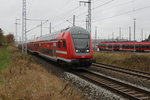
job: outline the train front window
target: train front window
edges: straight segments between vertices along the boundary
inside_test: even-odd
[[[73,35],[72,35],[74,43],[75,49],[78,50],[89,50],[90,44],[90,35],[86,34],[75,34]]]

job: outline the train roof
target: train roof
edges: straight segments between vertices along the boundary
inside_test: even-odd
[[[70,27],[59,31],[54,32],[50,34],[47,34],[32,40],[27,41],[29,42],[42,41],[55,40],[58,34],[64,32],[70,32],[72,34],[76,34],[80,33],[85,34],[90,34],[87,30],[81,27],[77,26],[72,26],[74,27]]]
[[[76,34],[80,33],[85,34],[90,34],[90,32],[89,32],[85,29],[81,27],[77,26],[74,26],[70,28],[68,30],[66,30],[72,34]]]

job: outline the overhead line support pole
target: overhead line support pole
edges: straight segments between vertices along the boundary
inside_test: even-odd
[[[16,19],[15,26],[16,36],[15,40],[16,39],[17,42],[18,38],[18,34],[17,36],[18,32],[18,27],[17,26],[21,23],[16,22],[21,19]]]
[[[143,41],[143,29],[141,29],[141,41]]]
[[[50,29],[49,27],[50,31],[49,29],[49,34],[51,34],[51,28],[52,30],[51,21],[50,23]]]
[[[121,42],[121,33],[122,35],[121,30],[121,26],[119,29],[119,36]]]
[[[73,26],[75,26],[75,15],[73,15]]]
[[[22,14],[22,51],[23,53],[25,49],[25,53],[27,53],[27,40],[26,27],[26,0],[23,0]],[[24,46],[25,43],[25,48]]]
[[[135,44],[136,38],[135,40],[136,30],[136,19],[134,17],[133,21],[134,19],[134,53],[136,48],[135,46]]]
[[[95,27],[95,41],[94,48],[96,52],[96,50],[97,38],[97,27]]]
[[[131,41],[131,25],[129,28],[129,41]]]
[[[88,30],[88,15],[86,15],[86,30]]]
[[[80,3],[84,3],[84,4],[88,3],[88,30],[91,34],[91,0],[87,0],[89,1],[80,1]]]
[[[41,37],[42,35],[42,29],[43,25],[42,24],[42,20],[41,23]]]
[[[89,31],[91,34],[91,0],[89,0],[88,5],[88,12],[89,24]]]

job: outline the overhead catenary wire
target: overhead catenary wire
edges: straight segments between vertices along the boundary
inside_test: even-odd
[[[95,3],[100,1],[102,0],[94,0],[93,3]]]
[[[27,13],[29,14],[30,10],[32,7],[34,0],[30,0],[31,2],[29,6],[28,5],[28,9]]]
[[[69,17],[75,14],[70,14],[72,13],[78,9],[82,7],[78,6],[77,6],[72,9],[70,9],[67,11],[62,13],[57,16],[55,16],[55,19],[58,19],[67,18],[65,17],[69,15]],[[69,3],[74,3],[74,1],[72,0],[68,0],[65,5],[65,7],[62,7],[64,8],[60,10],[63,10],[65,8],[68,8],[66,9],[71,8],[66,5],[72,5]]]
[[[116,0],[110,0],[112,1],[108,1],[98,6],[91,9],[93,12],[96,8],[97,9],[106,5]],[[129,2],[128,2],[116,5],[117,6],[109,7],[112,8],[120,6],[127,4],[129,4],[138,0],[134,0]],[[87,13],[88,12],[83,12],[77,15],[75,16],[77,17],[81,16]],[[99,0],[95,0],[97,1]]]
[[[116,0],[111,0],[107,2],[105,2],[105,3],[93,8],[90,10],[94,10],[98,8],[106,5]]]
[[[110,0],[112,1],[108,1],[98,6],[91,9],[92,11],[96,9],[104,6],[116,0]],[[120,6],[127,4],[129,4],[138,0],[132,0],[132,1],[120,4],[119,4],[115,6],[109,8],[112,8]],[[77,15],[75,16],[77,17],[81,16],[87,13],[88,12],[83,12]],[[94,2],[99,1],[97,0]]]
[[[98,6],[91,9],[91,11],[92,11],[100,7],[102,7],[112,2],[113,1],[115,0],[111,0],[111,1],[106,2]],[[77,15],[75,16],[78,17],[87,13],[87,11],[81,13]]]
[[[57,24],[53,25],[53,27],[60,26],[63,24],[67,23],[67,19],[69,21],[73,18],[71,14],[69,17],[70,18],[64,18],[66,19],[61,21]],[[83,8],[79,6],[75,7],[74,9],[70,10],[72,12],[80,8]],[[74,15],[76,16],[75,13]],[[65,13],[64,12],[64,14],[65,14]]]
[[[126,2],[119,4],[116,5],[112,7],[108,7],[111,8],[113,8],[121,6],[126,6],[124,5],[130,4],[138,0],[134,0],[132,1]]]
[[[53,24],[54,27],[64,25],[62,24],[66,24],[67,17],[66,16],[62,16],[66,14],[67,14],[67,16],[72,13],[75,12],[75,13],[78,11],[76,10],[82,7],[78,6],[64,13],[60,16],[58,17],[66,17],[66,18],[61,21],[55,21],[59,23],[56,23],[54,26]],[[113,18],[119,16],[130,13],[135,12],[137,9],[134,10],[125,12],[117,14],[117,15],[112,16],[99,19],[99,18],[92,21],[93,22],[97,21],[98,20],[104,20]],[[102,4],[92,8],[92,11],[94,11],[94,10],[104,6],[108,4],[109,4],[110,1],[110,3],[115,0],[111,0],[109,1],[108,1]],[[86,14],[87,12],[88,11],[84,12],[83,12],[77,15],[76,16],[76,18],[82,17],[81,16]],[[125,3],[119,4],[115,6],[112,7],[115,7],[120,6],[125,4],[129,4],[131,1],[127,3]],[[73,14],[69,16],[69,21],[70,19],[71,21],[72,17]],[[101,0],[94,0],[93,4],[94,3],[99,1]],[[83,21],[77,21],[80,22],[85,22]],[[72,2],[68,0],[71,4]],[[133,0],[135,1],[137,0]]]
[[[62,14],[61,15],[61,16],[66,17],[65,15],[67,14],[68,15],[71,11],[71,13],[76,10],[80,8],[80,6],[78,6]],[[58,26],[64,23],[65,21],[66,23],[66,20],[70,20],[71,19],[73,14],[71,15],[67,18],[65,18],[65,20],[63,20],[59,21],[59,24],[53,25],[55,26],[53,27]],[[57,16],[56,18],[58,18]],[[59,17],[60,17],[60,16],[59,15]]]
[[[147,7],[143,7],[136,9],[125,12],[112,16],[100,19],[101,20],[105,20],[109,19],[123,15],[135,12],[148,8],[150,8],[150,6],[145,6]],[[97,20],[92,21],[95,22],[99,20]]]
[[[115,0],[110,0],[112,1],[109,1],[101,5],[91,9],[92,10],[94,10],[98,8],[108,4],[112,2],[113,1]],[[78,17],[87,13],[87,11],[81,13],[77,15],[76,16],[77,19]],[[79,6],[78,6],[73,9],[69,11],[67,11],[69,12],[67,13],[72,12],[77,9],[81,7]],[[59,25],[63,24],[64,21],[61,21],[61,23],[54,26],[59,26]],[[72,16],[71,14],[71,18],[70,16],[67,20],[66,18],[65,21],[68,20],[72,19]],[[64,13],[65,14],[68,12]]]
[[[78,6],[62,14],[61,15],[61,16],[65,16],[66,14],[74,11],[80,7]],[[68,6],[69,4],[75,2],[72,0],[68,0],[65,4],[65,8],[67,4]],[[31,1],[33,2],[31,2],[29,7],[30,9],[32,5],[34,0]],[[60,14],[58,17],[54,17],[56,18],[60,17]],[[28,13],[30,11],[29,9]],[[35,29],[35,28],[34,27],[34,29]]]
[[[92,11],[100,7],[102,7],[116,0],[110,0],[112,1],[105,2],[105,3],[91,9]],[[109,8],[112,8],[120,6],[127,4],[133,3],[134,2],[138,0],[132,0],[132,1],[120,4],[119,4],[115,6]],[[78,17],[85,14],[86,13],[88,12],[83,12],[79,14],[75,17]],[[138,10],[142,9],[141,10],[144,8],[145,10],[145,7],[141,8]],[[135,11],[137,10],[139,9],[135,9]],[[95,0],[97,1],[99,0]],[[147,8],[147,7],[146,6],[146,8]],[[128,13],[128,12],[127,11],[127,13]]]
[[[40,25],[38,25],[31,29],[25,32],[28,33],[33,30],[41,26],[41,24]],[[49,21],[47,21],[43,23],[42,24],[45,24]]]
[[[71,13],[76,10],[83,7],[79,6],[78,6],[74,8],[75,9],[69,10],[69,11],[63,14],[67,15],[65,14],[67,13],[68,16],[70,12]],[[55,26],[59,26],[60,25],[64,23],[62,22],[65,22],[67,20],[71,20],[72,18],[72,16],[73,15],[75,15],[75,14],[71,14],[70,17],[62,21],[61,22],[60,24],[56,24]],[[83,12],[83,14],[87,13],[88,12]],[[78,17],[78,15],[75,16]],[[63,16],[62,14],[61,16]],[[80,14],[79,15],[80,17]]]

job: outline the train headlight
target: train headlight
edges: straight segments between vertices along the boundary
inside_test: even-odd
[[[91,52],[88,50],[86,50],[86,52]]]
[[[79,50],[76,50],[76,52],[79,52]]]

